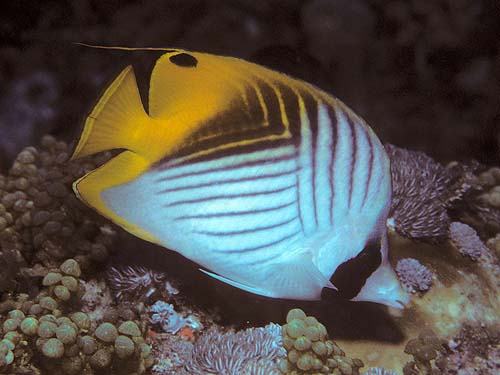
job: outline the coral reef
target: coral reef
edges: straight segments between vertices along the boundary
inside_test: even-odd
[[[404,375],[452,375],[456,374],[479,375],[493,375],[498,374],[500,367],[500,335],[497,326],[487,327],[480,327],[465,325],[460,331],[458,335],[447,342],[440,339],[430,330],[424,330],[417,339],[412,339],[406,345],[404,352],[413,356],[413,361],[408,362],[403,369]]]
[[[403,287],[407,292],[412,294],[424,292],[430,289],[434,275],[433,272],[423,265],[416,259],[410,258],[406,258],[398,260],[395,270],[399,280]]]
[[[473,184],[473,176],[470,169],[458,163],[448,169],[421,152],[409,151],[386,143],[385,147],[391,160],[391,171],[393,187],[393,194],[390,217],[389,221],[398,233],[413,240],[435,243],[441,242],[448,238],[448,228],[451,220],[448,213],[449,209],[466,194]]]
[[[24,296],[14,303],[14,308],[1,317],[3,339],[0,348],[0,369],[15,373],[25,373],[33,370],[69,374],[92,374],[103,370],[111,374],[129,374],[131,370],[140,374],[153,364],[153,358],[150,354],[151,350],[143,338],[144,333],[134,321],[123,321],[118,325],[106,322],[99,324],[94,330],[89,315],[75,309],[82,305],[77,299],[81,296],[80,283],[81,270],[77,261],[69,259],[62,263],[58,269],[50,269],[41,282],[44,287],[38,295],[32,300]]]
[[[363,375],[397,375],[396,372],[382,368],[371,368],[364,372],[363,371]]]
[[[438,356],[438,353],[444,353],[445,351],[444,342],[437,337],[431,330],[424,330],[419,334],[418,338],[410,340],[406,345],[404,350],[404,352],[413,356],[413,361],[408,362],[405,366],[403,370],[404,375],[416,375],[420,374],[431,375],[440,375],[441,371],[436,365],[435,361]]]
[[[210,329],[197,339],[194,345],[191,358],[186,367],[191,374],[195,375],[216,374],[239,375],[279,375],[277,361],[286,355],[281,343],[281,326],[270,324],[262,328],[251,328],[243,331],[222,333],[214,329]]]
[[[279,366],[282,373],[290,375],[313,374],[321,373],[341,375],[358,375],[360,368],[364,366],[363,362],[358,359],[353,359],[346,357],[344,352],[331,340],[328,339],[328,334],[324,325],[318,322],[316,318],[307,315],[300,309],[291,309],[287,315],[285,324],[282,329],[283,345],[287,352],[287,358],[280,360]]]
[[[500,373],[500,335],[497,327],[480,327],[464,326],[458,336],[448,342],[449,350],[445,353],[440,355],[436,362],[444,375],[460,374],[477,375],[483,374],[492,375]]]
[[[481,255],[489,252],[486,246],[481,240],[474,229],[468,225],[460,222],[452,222],[449,227],[450,237],[452,242],[463,256],[467,256],[473,260],[476,260],[481,257]]]
[[[93,214],[77,200],[69,187],[71,183],[85,172],[93,169],[107,159],[110,155],[101,155],[78,162],[68,162],[68,146],[63,142],[57,141],[51,136],[45,136],[42,140],[40,150],[29,146],[19,154],[6,176],[0,176],[0,266],[5,272],[0,273],[0,291],[11,290],[25,291],[27,286],[31,284],[30,278],[43,276],[48,268],[55,268],[61,260],[71,257],[75,258],[84,270],[88,270],[91,264],[99,264],[107,259],[110,245],[115,233],[114,229],[103,219]]]
[[[119,302],[129,300],[144,302],[152,297],[156,294],[160,294],[160,298],[167,299],[172,295],[176,295],[180,292],[167,281],[166,274],[155,271],[144,267],[132,266],[111,266],[107,272],[109,286],[113,291],[115,297]]]
[[[188,327],[194,330],[198,330],[202,328],[202,326],[198,318],[193,315],[188,316],[186,318],[174,310],[174,306],[163,301],[158,300],[150,307],[151,319],[151,323],[155,324],[159,324],[164,332],[175,334],[184,327]]]

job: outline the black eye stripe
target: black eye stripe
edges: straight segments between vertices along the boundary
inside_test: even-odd
[[[342,297],[348,299],[354,298],[359,292],[364,285],[369,276],[380,266],[382,260],[380,248],[381,248],[381,243],[380,239],[374,239],[367,243],[362,251],[355,257],[341,264],[336,270],[330,279],[330,280],[338,289],[338,294]]]
[[[170,61],[175,64],[182,67],[196,67],[198,62],[198,60],[193,56],[189,54],[185,53],[181,53],[169,57]]]

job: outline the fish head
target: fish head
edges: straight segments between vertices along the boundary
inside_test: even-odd
[[[384,304],[393,307],[401,309],[405,307],[409,302],[409,295],[403,290],[395,272],[391,266],[388,259],[388,244],[387,231],[385,230],[380,242],[380,248],[381,262],[379,267],[368,277],[358,293],[352,300],[355,301],[366,301]]]
[[[388,260],[388,240],[385,228],[381,235],[374,238],[369,238],[362,250],[357,256],[344,262],[337,267],[330,280],[335,286],[339,295],[344,298],[354,301],[365,301],[378,303],[401,309],[405,307],[409,301],[409,296],[402,288],[397,277]]]

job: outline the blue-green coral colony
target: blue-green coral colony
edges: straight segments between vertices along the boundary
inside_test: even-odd
[[[353,359],[346,357],[344,352],[331,340],[328,339],[328,334],[325,326],[314,317],[308,316],[300,309],[291,309],[286,318],[286,323],[283,327],[282,332],[283,345],[287,351],[287,358],[280,361],[279,366],[282,373],[289,375],[304,375],[308,374],[315,375],[323,374],[334,375],[355,375],[359,374],[359,369],[363,366],[363,362],[358,359]]]
[[[60,267],[46,274],[42,281],[45,288],[33,301],[25,298],[18,301],[19,308],[10,310],[4,318],[0,318],[3,338],[0,344],[0,371],[32,371],[39,374],[36,364],[40,362],[40,369],[69,375],[78,374],[90,374],[101,371],[116,374],[144,373],[148,367],[152,366],[154,361],[149,348],[143,337],[143,333],[135,321],[125,321],[117,326],[113,323],[103,322],[93,329],[89,316],[81,311],[72,311],[72,306],[67,304],[70,299],[78,296],[78,285],[81,272],[78,262],[73,259],[68,259],[62,263]],[[67,285],[76,285],[77,288],[62,286],[63,279],[69,277],[72,281]],[[64,291],[63,298],[56,292],[59,286]],[[32,364],[26,364],[30,359],[34,360]]]

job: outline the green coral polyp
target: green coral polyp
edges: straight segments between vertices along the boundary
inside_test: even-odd
[[[29,336],[33,336],[37,334],[38,328],[38,320],[33,317],[29,317],[24,319],[21,323],[20,328],[23,333]]]
[[[344,352],[336,346],[334,342],[328,339],[328,334],[325,326],[319,322],[315,317],[307,316],[301,309],[293,309],[288,314],[286,319],[287,323],[283,326],[282,333],[283,346],[287,351],[287,359],[280,361],[279,368],[282,373],[289,375],[316,375],[320,373],[324,374],[347,375],[359,375],[359,368],[363,367],[363,363],[359,360],[346,357]]]

